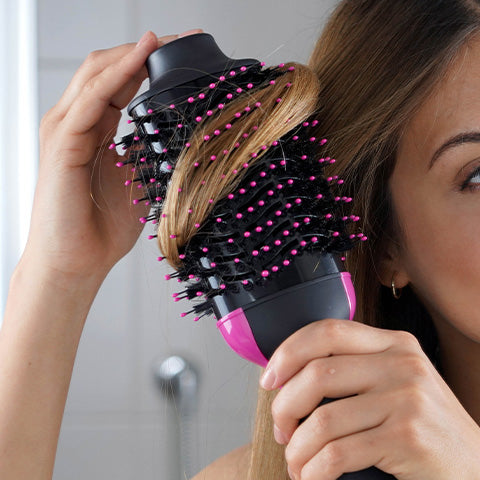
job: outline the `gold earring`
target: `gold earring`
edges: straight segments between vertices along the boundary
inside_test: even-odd
[[[397,300],[401,297],[402,289],[398,289],[395,287],[395,283],[394,278],[396,272],[394,272],[393,276],[392,274],[391,287],[393,297]]]

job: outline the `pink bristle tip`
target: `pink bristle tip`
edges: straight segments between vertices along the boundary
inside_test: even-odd
[[[265,204],[266,203],[262,200],[259,200],[258,203],[259,206],[264,206]]]
[[[122,167],[124,165],[123,162],[117,162],[116,165],[116,167]]]
[[[263,277],[268,277],[269,275],[269,274],[268,270],[264,270],[264,272],[263,270],[261,274],[262,276]]]
[[[280,269],[279,268],[278,266],[274,266],[270,269],[274,272],[276,272]]]
[[[222,219],[221,218],[217,218],[216,221],[217,223],[221,223],[222,221]]]
[[[166,218],[167,216],[167,214],[163,213],[161,215],[162,218]]]
[[[220,284],[219,288],[220,286],[220,289],[226,289],[226,285],[224,284]]]
[[[169,274],[167,274],[164,276],[165,280],[170,280],[171,279],[171,275]]]
[[[196,322],[201,318],[197,316],[195,317],[194,318],[195,323]]]
[[[139,219],[140,223],[144,224],[148,222],[147,221],[145,217],[140,217]]]
[[[172,103],[169,107],[170,109],[174,109],[175,107],[174,103],[173,105]]]
[[[292,249],[290,253],[293,255],[297,255],[298,251],[296,249]]]
[[[198,167],[199,166],[199,162],[195,162],[194,165],[194,167]]]
[[[290,261],[289,260],[285,260],[282,262],[284,266],[288,266],[290,263]]]
[[[334,216],[333,215],[329,213],[330,214],[326,214],[325,217],[326,219],[330,219]]]
[[[258,226],[255,228],[256,233],[257,231],[259,234],[262,230],[262,227]]]
[[[305,224],[306,223],[308,224],[311,220],[309,217],[305,217],[303,220]]]
[[[206,112],[207,116],[212,116],[213,115],[213,111],[211,110],[209,110]]]
[[[199,223],[195,223],[194,227],[195,225],[195,228],[199,228],[200,226],[200,224]]]
[[[368,237],[364,235],[360,240],[363,241],[367,241],[368,239]]]
[[[301,247],[302,246],[303,247],[307,245],[307,242],[303,240],[300,242]]]
[[[333,238],[334,237],[337,237],[341,234],[337,231],[336,231],[332,233]]]
[[[229,238],[228,241],[228,243],[233,243],[234,242],[233,238]]]
[[[275,240],[274,244],[277,246],[281,245],[282,241],[281,243],[281,240],[277,240],[279,239]]]
[[[190,103],[192,103],[196,100],[192,97],[189,97],[187,101]]]
[[[258,250],[254,250],[253,252],[252,250],[252,256],[258,256],[259,252]]]
[[[185,260],[185,254],[181,254],[180,253],[179,258],[183,260],[184,258]]]
[[[198,96],[199,99],[204,99],[205,98],[205,94],[204,93],[200,93]]]
[[[294,228],[298,228],[300,225],[300,223],[298,222],[294,222],[293,224]]]
[[[223,150],[223,154],[226,155],[230,152],[227,150]]]
[[[214,200],[215,199],[209,199],[209,203],[212,204]]]
[[[109,149],[111,150],[115,149],[116,145],[113,143],[109,145]]]
[[[290,203],[288,203],[284,206],[288,209],[292,207],[292,204]]]
[[[125,181],[124,185],[127,186],[128,186],[133,182],[130,180],[126,180],[128,181]]]
[[[166,258],[161,256],[157,258],[158,261],[162,261]]]
[[[205,135],[204,137],[204,141],[208,141],[210,138],[210,136],[209,135]]]
[[[188,210],[189,215],[190,214],[194,211],[190,208]]]
[[[248,238],[249,236],[250,238],[251,233],[247,231],[245,232],[244,233],[244,237]]]
[[[187,148],[191,146],[191,145],[188,141],[185,145]]]
[[[245,285],[249,284],[248,283],[248,280],[242,280],[242,284]]]
[[[229,198],[230,200],[234,198],[234,196],[231,192],[228,196],[228,200]]]
[[[174,239],[178,237],[174,234],[170,234],[169,237],[169,238]]]
[[[203,117],[198,116],[194,119],[198,122],[201,122],[202,118]]]
[[[295,141],[299,139],[299,137],[300,136],[296,135],[291,138]]]
[[[210,89],[212,89],[216,87],[216,84],[215,83],[211,83],[209,86]]]
[[[266,222],[267,226],[272,226],[273,225],[273,221],[271,220],[269,220]]]
[[[202,250],[205,254],[206,253],[208,252],[208,248],[207,247],[203,247]]]
[[[234,263],[239,263],[240,261],[240,259],[239,258],[235,258],[234,261]]]
[[[213,154],[210,158],[211,161],[215,161],[217,157],[214,155]]]
[[[175,298],[180,294],[178,293],[173,293],[172,296],[174,298]]]
[[[196,296],[202,296],[203,294],[203,292],[199,291],[197,291],[196,294]]]
[[[323,195],[321,194],[319,194],[315,197],[318,199],[322,199],[323,197]]]
[[[277,216],[281,216],[282,214],[283,213],[279,210],[275,212],[276,217]]]
[[[241,213],[237,213],[236,216],[237,219],[241,219],[243,216]]]
[[[182,316],[182,318],[186,316],[188,314],[184,312],[183,311],[180,315],[181,318]]]
[[[314,244],[315,243],[318,241],[318,238],[314,236],[314,238],[313,236],[311,240]]]
[[[218,104],[217,108],[221,110],[222,109],[224,108],[224,104]]]

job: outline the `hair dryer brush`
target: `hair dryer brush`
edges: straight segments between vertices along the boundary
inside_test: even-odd
[[[136,130],[116,144],[129,150],[126,161],[117,165],[131,165],[133,173],[126,186],[136,182],[145,195],[133,203],[144,202],[152,207],[151,215],[139,219],[144,223],[151,221],[157,226],[160,249],[176,272],[166,276],[186,284],[184,290],[173,295],[175,300],[192,299],[192,309],[181,316],[193,313],[196,319],[213,312],[220,331],[231,348],[244,358],[263,366],[284,339],[307,324],[325,318],[353,319],[355,307],[355,295],[350,276],[343,267],[342,254],[367,238],[361,233],[352,233],[349,228],[360,218],[342,213],[342,205],[353,200],[335,192],[343,180],[328,174],[328,166],[336,160],[319,155],[326,140],[314,137],[316,121],[311,115],[307,117],[298,101],[288,96],[293,81],[301,82],[304,66],[286,63],[268,69],[256,59],[235,60],[224,56],[210,34],[202,33],[181,38],[165,45],[150,55],[146,64],[150,80],[150,89],[133,100],[127,109]],[[394,477],[374,468],[344,475],[342,479],[385,479]],[[285,94],[280,97],[268,87],[282,83]]]

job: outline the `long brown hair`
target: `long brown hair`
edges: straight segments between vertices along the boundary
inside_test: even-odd
[[[407,330],[416,335],[426,353],[438,368],[436,332],[430,317],[410,288],[405,288],[400,300],[394,300],[389,290],[381,285],[375,267],[387,243],[398,240],[398,229],[389,193],[388,181],[395,165],[397,146],[405,126],[445,74],[461,48],[480,28],[480,1],[474,0],[343,0],[337,6],[316,44],[309,61],[308,68],[300,69],[302,82],[291,90],[290,112],[271,112],[264,118],[268,123],[268,139],[275,139],[285,128],[285,116],[306,117],[320,108],[318,134],[328,139],[326,154],[336,158],[336,172],[345,179],[346,195],[353,197],[350,209],[363,220],[362,230],[370,239],[347,255],[347,267],[352,274],[357,296],[356,320],[379,327]],[[283,448],[275,443],[272,436],[271,403],[275,394],[259,391],[248,480],[288,480]],[[162,249],[169,248],[172,253],[168,260],[174,265],[179,264],[174,252],[182,245],[176,241],[173,250],[167,236],[170,231],[192,232],[185,217],[172,215],[164,225],[160,224],[159,236]],[[190,197],[187,201],[204,205],[208,198],[215,198],[230,187],[213,183],[204,190],[201,199]],[[273,98],[285,90],[285,82],[268,91]],[[253,138],[244,151],[254,151],[257,147]],[[174,211],[178,199],[166,203]],[[177,182],[182,185],[186,178],[179,175]],[[242,108],[248,100],[238,101],[238,107]],[[202,153],[190,151],[191,158]],[[188,233],[182,237],[181,242],[188,241]]]

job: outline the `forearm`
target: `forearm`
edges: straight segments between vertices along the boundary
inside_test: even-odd
[[[58,278],[30,264],[24,267],[19,266],[11,280],[4,320],[0,334],[0,479],[5,480],[51,480],[59,433],[76,353],[87,314],[102,281]]]

